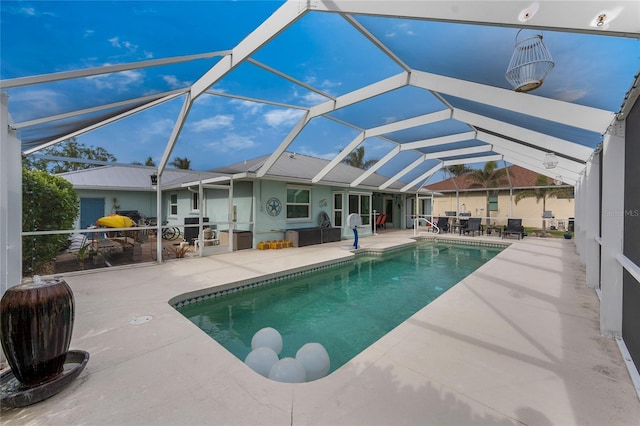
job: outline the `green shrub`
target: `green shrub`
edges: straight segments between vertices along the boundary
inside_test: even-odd
[[[62,178],[40,171],[23,168],[22,175],[22,228],[24,232],[33,231],[64,230],[73,229],[74,222],[79,212],[79,204],[78,197],[71,183]],[[68,234],[25,236],[22,242],[22,274],[26,276],[49,272],[45,269],[48,264],[53,261],[58,253],[68,242]]]

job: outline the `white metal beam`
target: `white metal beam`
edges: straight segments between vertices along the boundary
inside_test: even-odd
[[[449,119],[451,118],[452,111],[448,109],[443,110],[403,120],[401,120],[373,128],[367,129],[365,132],[367,138],[381,135],[405,129],[433,123]]]
[[[403,143],[401,146],[401,150],[411,150],[428,147],[452,143],[464,141],[471,140],[476,138],[476,134],[475,130],[470,132],[467,132],[455,134],[434,138],[411,142]]]
[[[208,71],[191,86],[191,98],[195,99],[211,86],[261,47],[267,43],[294,22],[307,11],[306,3],[287,1],[281,5],[278,9],[257,28],[245,38],[233,49],[231,54],[225,57],[227,60],[221,60]]]
[[[441,162],[426,172],[422,175],[415,179],[410,183],[405,186],[400,190],[401,192],[405,192],[417,185],[419,185],[427,179],[438,171],[443,167],[443,163],[441,160]]]
[[[420,71],[412,71],[410,79],[411,85],[488,105],[563,124],[592,131],[597,133],[604,134],[615,116],[614,112],[603,110],[514,91]]]
[[[25,156],[46,148],[66,140],[83,134],[117,121],[165,102],[180,96],[182,93],[177,94],[172,94],[145,104],[138,107],[109,118],[100,122],[81,129],[57,138],[51,141],[34,148],[24,151]]]
[[[0,80],[0,89],[5,89],[64,80],[114,73],[132,70],[185,62],[201,59],[206,59],[214,57],[227,55],[231,51],[218,51],[207,53],[176,57],[151,60],[129,63],[105,66],[40,75],[4,80]]]
[[[558,29],[571,32],[588,33],[635,38],[640,31],[640,3],[634,0],[612,1],[580,1],[578,8],[575,1],[552,1],[528,2],[518,1],[508,2],[496,0],[488,1],[449,0],[427,1],[397,0],[391,1],[366,1],[348,0],[344,1],[326,0],[309,1],[311,10],[356,14],[408,18],[419,18],[437,21],[469,23],[523,28]],[[604,11],[611,17],[605,26],[599,27],[593,24],[596,17]],[[533,11],[528,19],[521,17],[526,9]],[[539,5],[535,12],[531,5]]]
[[[317,183],[323,178],[341,162],[346,158],[346,156],[362,143],[365,137],[364,133],[361,132],[338,154],[318,173],[312,178],[312,183]]]
[[[392,150],[379,160],[371,167],[365,171],[349,185],[352,187],[356,187],[361,183],[367,178],[373,174],[385,164],[397,155],[400,151],[400,146],[398,145],[393,148]]]
[[[168,162],[176,142],[193,103],[193,100],[188,93],[185,98],[181,109],[177,118],[161,159],[158,165],[158,178],[159,180]],[[158,181],[158,188],[160,188],[160,181]],[[158,215],[160,215],[161,211],[158,211]]]
[[[492,146],[488,143],[487,145],[477,146],[466,148],[456,149],[443,151],[439,151],[425,154],[425,159],[440,159],[448,157],[459,156],[479,153],[484,152],[488,152],[492,150]]]
[[[479,131],[478,134],[478,140],[484,141],[493,145],[495,151],[513,158],[518,158],[531,164],[535,164],[542,167],[547,152],[533,147],[525,146],[498,136]],[[569,171],[573,174],[577,174],[584,170],[585,164],[579,163],[562,157],[556,156],[558,160],[557,170],[561,172],[555,174],[561,174]]]
[[[256,176],[260,178],[264,176],[270,169],[298,135],[304,128],[310,120],[310,113],[308,110],[301,119],[296,124],[292,129],[287,136],[273,152],[256,173]]]
[[[466,164],[483,163],[491,161],[498,161],[502,159],[502,155],[498,154],[493,154],[495,155],[491,155],[479,157],[471,157],[460,159],[443,161],[443,167],[446,167],[454,165]]]
[[[453,118],[461,121],[473,126],[482,128],[515,139],[525,141],[528,143],[556,153],[560,153],[568,157],[577,159],[585,162],[589,159],[593,152],[591,148],[521,127],[510,124],[473,113],[458,109],[454,109]]]
[[[579,177],[579,175],[568,171],[561,172],[555,169],[547,169],[539,165],[534,163],[529,159],[524,159],[520,156],[516,156],[507,153],[503,154],[504,159],[510,163],[517,165],[542,175],[554,179],[561,175],[563,181],[571,184],[575,184]]]
[[[424,155],[421,156],[403,169],[397,173],[392,177],[379,186],[380,191],[381,190],[385,189],[392,184],[424,162]]]
[[[69,112],[18,123],[14,123],[10,126],[16,130],[20,130],[26,128],[40,125],[55,121],[68,119],[74,117],[86,114],[89,114],[113,108],[117,108],[131,104],[149,101],[153,101],[163,97],[163,103],[164,102],[188,92],[188,89],[181,89],[162,93],[150,95],[133,99],[126,100],[89,108]]]

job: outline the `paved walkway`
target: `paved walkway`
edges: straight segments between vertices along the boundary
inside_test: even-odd
[[[92,355],[86,369],[71,386],[49,400],[30,407],[1,410],[2,425],[193,425],[216,424],[274,425],[444,425],[508,424],[547,425],[639,425],[640,405],[615,341],[598,335],[598,299],[594,291],[584,287],[584,275],[571,240],[526,238],[513,244],[488,263],[329,376],[315,382],[293,385],[274,382],[259,376],[175,311],[167,302],[178,295],[314,264],[350,257],[349,241],[292,249],[259,251],[248,250],[202,258],[178,260],[159,265],[69,276],[65,278],[74,290],[77,312],[72,348],[86,350]],[[399,231],[361,239],[361,246],[382,248],[411,242],[409,232]],[[131,319],[152,314],[152,321],[131,326]]]

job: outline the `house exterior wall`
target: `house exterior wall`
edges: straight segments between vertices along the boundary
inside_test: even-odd
[[[513,203],[510,199],[509,191],[500,191],[498,195],[498,211],[491,211],[491,222],[500,225],[505,225],[508,218],[522,218],[524,226],[541,228],[543,211],[542,201],[538,201],[534,198],[525,198],[515,203],[516,190],[514,190]],[[440,196],[434,196],[434,216],[445,216],[446,212],[457,211],[456,205],[460,206],[459,212],[469,212],[474,217],[486,217],[486,211],[487,205],[486,192],[478,191],[471,192],[460,192],[458,205],[455,192],[444,194]],[[553,218],[547,220],[547,228],[554,226],[561,230],[568,225],[568,219],[574,217],[575,205],[574,199],[558,199],[554,197],[547,199],[545,209],[552,212]]]
[[[137,210],[143,216],[156,217],[156,196],[155,192],[143,191],[123,191],[101,190],[75,190],[79,198],[103,198],[105,201],[105,207],[104,216],[115,213],[118,210]],[[80,229],[80,218],[78,217],[75,224],[75,229]]]

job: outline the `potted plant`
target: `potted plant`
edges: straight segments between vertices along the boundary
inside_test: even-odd
[[[571,239],[572,237],[572,233],[569,231],[565,231],[564,235],[563,233],[564,239]]]

